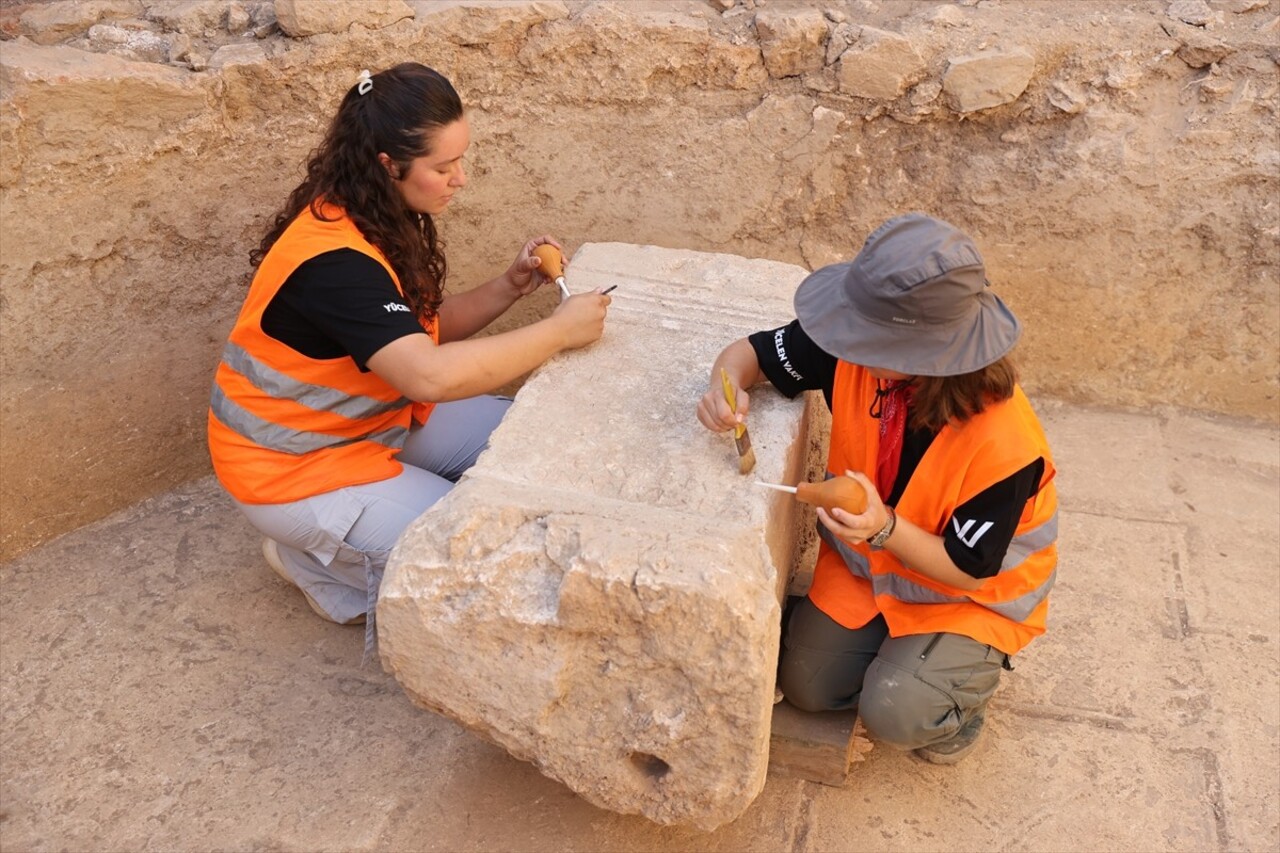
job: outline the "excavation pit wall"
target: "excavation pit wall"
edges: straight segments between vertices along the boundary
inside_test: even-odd
[[[606,809],[710,830],[739,816],[762,790],[768,762],[782,599],[804,538],[795,534],[813,520],[791,496],[753,486],[753,480],[793,483],[810,475],[808,402],[761,389],[752,399],[750,436],[758,463],[744,476],[732,437],[708,432],[692,417],[722,343],[742,337],[787,311],[805,269],[772,261],[612,243],[586,245],[574,256],[567,279],[574,292],[617,285],[606,338],[585,350],[561,355],[545,365],[523,386],[483,456],[450,493],[406,530],[386,569],[376,615],[382,662],[418,705],[449,716]]]
[[[471,182],[440,222],[450,262],[449,289],[466,289],[504,270],[523,239],[551,232],[569,247],[612,241],[769,259],[810,269],[851,256],[876,223],[910,209],[930,211],[970,231],[984,251],[994,286],[1027,324],[1017,355],[1031,394],[1124,407],[1181,406],[1276,422],[1280,289],[1277,285],[1277,12],[1275,0],[1074,3],[958,2],[427,2],[162,2],[104,0],[92,3],[5,4],[0,11],[0,273],[5,288],[0,310],[0,559],[209,471],[203,428],[211,376],[248,280],[247,254],[301,174],[301,165],[356,73],[412,59],[440,68],[455,82],[469,110],[474,142],[467,159]],[[498,329],[550,312],[555,294],[526,299]]]

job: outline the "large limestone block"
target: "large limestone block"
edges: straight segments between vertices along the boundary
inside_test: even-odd
[[[566,280],[575,292],[617,283],[605,337],[591,348],[558,356],[529,378],[481,459],[452,492],[407,530],[389,561],[376,614],[382,660],[418,704],[456,719],[604,808],[709,829],[738,817],[759,793],[765,779],[779,630],[779,604],[794,555],[797,507],[792,497],[751,486],[753,479],[793,482],[802,475],[808,453],[804,402],[786,400],[765,385],[753,394],[749,422],[758,463],[752,475],[740,475],[731,437],[709,433],[696,422],[695,409],[717,352],[731,340],[792,318],[791,297],[805,269],[769,261],[620,244],[589,244],[574,255]]]

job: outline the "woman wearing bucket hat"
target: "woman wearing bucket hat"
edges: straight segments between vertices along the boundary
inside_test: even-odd
[[[750,408],[746,389],[766,379],[787,396],[821,388],[833,414],[827,476],[852,476],[866,489],[869,504],[863,514],[818,510],[821,541],[811,589],[788,609],[778,683],[789,701],[805,710],[857,709],[871,735],[936,763],[952,764],[971,752],[984,725],[987,704],[1011,656],[1044,631],[1049,591],[1055,575],[1057,518],[1054,467],[1045,436],[1007,358],[1021,331],[1016,317],[988,288],[981,256],[971,239],[952,225],[917,212],[891,219],[873,231],[853,261],[818,269],[801,284],[795,296],[796,322],[733,342],[715,361],[710,389],[698,405],[698,419],[714,432],[730,429]],[[722,366],[738,388],[738,415],[730,411],[719,385]]]

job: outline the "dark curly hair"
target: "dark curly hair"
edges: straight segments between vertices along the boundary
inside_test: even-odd
[[[321,144],[310,154],[304,181],[294,189],[256,250],[250,253],[250,263],[256,267],[292,221],[307,206],[317,218],[322,218],[321,203],[341,206],[367,240],[382,252],[397,274],[410,307],[424,323],[434,317],[441,301],[447,265],[432,217],[410,210],[378,156],[385,152],[404,179],[416,158],[430,154],[438,130],[463,117],[463,106],[457,93],[446,77],[419,63],[403,63],[372,76],[372,87],[362,96],[355,85],[347,92]]]

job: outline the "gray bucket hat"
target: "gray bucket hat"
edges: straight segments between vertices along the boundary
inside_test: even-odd
[[[864,366],[884,368],[911,375],[952,376],[979,370],[1007,354],[1018,340],[1022,327],[1012,312],[988,287],[982,259],[972,239],[950,224],[916,211],[888,220],[870,234],[854,260],[817,269],[800,284],[793,303],[801,327],[820,348],[839,359]]]

